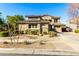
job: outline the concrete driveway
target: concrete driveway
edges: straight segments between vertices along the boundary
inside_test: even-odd
[[[66,33],[61,33],[57,34],[59,35],[59,38],[61,38],[61,42],[62,41],[71,47],[72,47],[73,51],[79,52],[79,36],[75,35],[71,32],[64,32]]]

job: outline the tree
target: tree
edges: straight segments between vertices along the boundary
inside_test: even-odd
[[[2,18],[0,18],[0,25],[4,24],[4,20],[3,22]]]
[[[15,37],[17,29],[18,25],[17,26],[17,21],[24,20],[23,16],[17,15],[13,15],[15,16],[7,16],[7,19],[9,31],[10,36],[14,35]],[[18,43],[18,40],[17,41]]]
[[[5,21],[2,17],[1,15],[2,13],[0,11],[0,31],[4,31],[7,30],[7,25]]]
[[[0,11],[0,25],[4,24],[4,22],[2,18],[1,19],[1,15],[2,13]]]
[[[78,26],[79,24],[79,3],[72,3],[70,4],[69,5],[68,12],[70,20],[70,22],[76,24]],[[77,27],[77,28],[78,28],[78,27]]]
[[[9,24],[11,27],[12,31],[16,30],[17,26],[17,21],[24,20],[23,16],[17,15],[13,16],[7,16],[7,20]]]

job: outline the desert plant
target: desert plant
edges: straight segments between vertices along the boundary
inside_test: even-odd
[[[46,41],[45,40],[41,40],[40,43],[42,45],[46,44]]]
[[[4,42],[2,43],[4,44],[8,44],[8,42],[6,41]]]
[[[23,43],[28,45],[33,43],[34,42],[24,41]]]
[[[30,34],[31,32],[30,28],[29,30],[28,28],[25,32],[25,34]]]
[[[49,31],[49,33],[48,33],[50,36],[51,37],[57,36],[57,33],[53,31]]]
[[[33,30],[30,32],[34,35],[38,35],[38,30]]]
[[[28,29],[24,32],[27,34],[29,34],[38,35],[38,31],[40,30],[32,29]]]
[[[49,34],[45,31],[45,32],[42,33],[45,35]]]

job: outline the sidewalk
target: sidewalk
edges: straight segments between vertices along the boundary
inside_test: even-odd
[[[27,55],[31,56],[36,55],[41,56],[39,55],[43,56],[41,55],[46,55],[50,56],[57,55],[62,56],[60,55],[70,56],[68,55],[72,56],[73,54],[73,56],[77,55],[75,56],[79,55],[79,52],[67,51],[59,51],[51,49],[29,49],[17,48],[18,49],[14,48],[10,48],[12,49],[6,48],[7,49],[3,48],[5,49],[1,48],[3,49],[0,48],[0,55],[10,55],[8,56],[13,55],[24,55],[22,56],[26,55],[27,57]]]
[[[0,55],[24,55],[22,56],[26,55],[24,56],[28,55],[30,56],[39,55],[37,56],[42,55],[40,56],[45,55],[51,56],[56,55],[61,55],[59,56],[64,55],[66,56],[71,55],[79,55],[79,51],[75,51],[72,47],[73,46],[69,46],[67,43],[67,42],[62,41],[62,38],[60,41],[57,37],[57,39],[53,41],[49,41],[50,44],[52,42],[55,48],[53,49],[54,48],[48,49],[42,49],[28,48],[0,48]]]

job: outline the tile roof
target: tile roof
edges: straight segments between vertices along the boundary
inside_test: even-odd
[[[41,20],[43,21],[37,20],[26,20],[24,21],[19,21],[16,23],[49,23],[49,21],[47,21]]]

